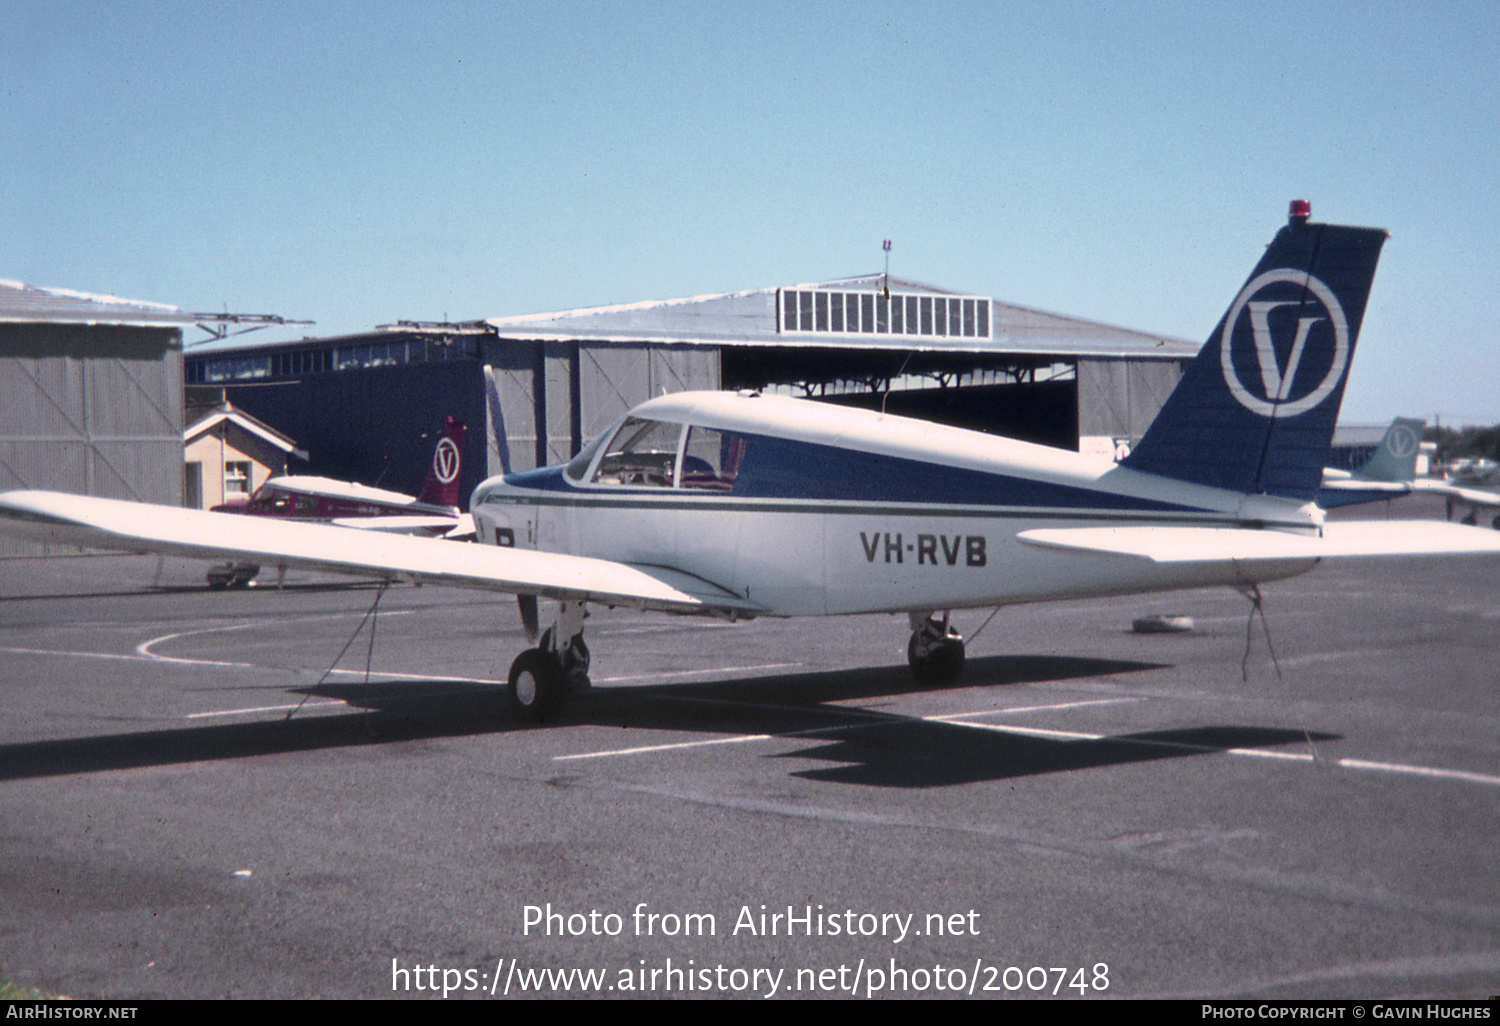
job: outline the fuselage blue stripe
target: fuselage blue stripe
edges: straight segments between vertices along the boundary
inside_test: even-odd
[[[785,500],[979,507],[1116,514],[1124,511],[1192,513],[1216,511],[1095,489],[762,435],[743,435],[747,443],[744,458],[730,492],[700,493],[703,499],[730,497],[739,500]],[[565,492],[581,496],[601,494],[601,489],[578,485],[564,475],[560,466],[507,475],[508,485],[546,492]],[[679,499],[695,494],[689,489],[610,489],[608,494],[669,495]]]

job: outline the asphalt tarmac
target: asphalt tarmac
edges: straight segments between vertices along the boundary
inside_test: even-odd
[[[643,996],[841,997],[1480,997],[1500,992],[1500,560],[1455,558],[1345,563],[1265,587],[1262,619],[1230,589],[963,612],[970,662],[959,686],[921,690],[906,669],[904,616],[728,623],[594,609],[588,624],[595,688],[540,728],[511,722],[500,684],[524,641],[513,601],[479,592],[356,584],[302,574],[246,591],[208,592],[201,564],[133,555],[0,562],[0,976],[75,998]],[[1191,633],[1133,634],[1132,620],[1152,613],[1193,616]],[[364,618],[379,595],[373,645]]]

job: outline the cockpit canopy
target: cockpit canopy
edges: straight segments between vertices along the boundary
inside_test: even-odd
[[[607,432],[584,448],[567,466],[565,474],[576,483],[637,488],[676,488],[728,492],[733,488],[749,442],[745,436],[706,427],[629,416],[612,432]]]

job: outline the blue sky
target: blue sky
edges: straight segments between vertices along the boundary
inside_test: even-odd
[[[1316,219],[1391,230],[1344,407],[1345,422],[1374,423],[1402,413],[1457,423],[1500,423],[1500,5],[1480,2],[1238,3],[113,3],[0,0],[0,183],[5,199],[0,278],[169,303],[189,309],[271,313],[316,320],[316,335],[346,334],[400,319],[472,319],[822,280],[881,269],[881,239],[892,238],[891,273],[1015,303],[1201,341],[1213,327],[1296,197],[1311,199]]]

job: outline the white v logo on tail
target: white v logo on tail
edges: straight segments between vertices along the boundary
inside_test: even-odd
[[[1317,492],[1385,231],[1317,224],[1296,217],[1277,235],[1180,385],[1124,465],[1164,476],[1245,492],[1311,500]]]

